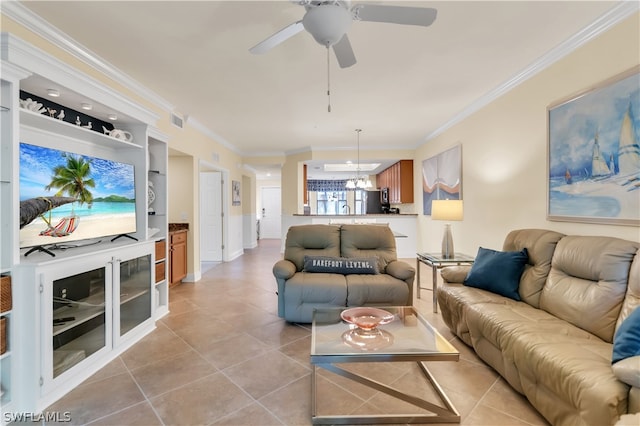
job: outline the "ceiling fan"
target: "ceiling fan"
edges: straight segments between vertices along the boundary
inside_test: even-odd
[[[254,54],[263,54],[300,32],[304,29],[311,34],[318,43],[328,48],[332,46],[340,68],[346,68],[355,64],[356,60],[347,33],[353,21],[364,21],[389,23],[407,25],[428,26],[433,23],[437,15],[437,10],[432,8],[424,8],[370,4],[356,4],[352,6],[350,0],[290,0],[294,3],[304,6],[306,11],[302,19],[287,26],[248,50]]]

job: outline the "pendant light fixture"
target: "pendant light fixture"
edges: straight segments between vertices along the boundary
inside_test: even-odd
[[[362,189],[371,188],[372,184],[369,178],[365,179],[364,177],[360,178],[360,132],[362,132],[362,129],[355,129],[357,136],[357,158],[356,175],[354,179],[349,179],[345,185],[347,189]]]

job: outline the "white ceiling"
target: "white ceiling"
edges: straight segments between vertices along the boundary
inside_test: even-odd
[[[302,18],[305,8],[289,1],[27,1],[24,5],[107,63],[117,68],[173,105],[176,112],[200,123],[244,156],[274,155],[311,148],[315,150],[353,149],[357,143],[354,129],[361,128],[361,161],[367,161],[367,150],[384,148],[414,149],[467,108],[529,67],[552,50],[614,7],[618,1],[389,1],[376,3],[437,8],[439,13],[433,25],[428,28],[354,21],[349,37],[358,62],[352,68],[340,69],[332,54],[330,70],[332,112],[328,113],[326,49],[315,42],[308,33],[302,32],[263,55],[251,55],[248,49],[283,27]]]

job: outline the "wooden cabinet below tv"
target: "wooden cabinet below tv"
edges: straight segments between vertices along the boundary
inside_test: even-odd
[[[178,285],[187,275],[187,230],[181,230],[170,233],[169,266],[170,270],[170,286]]]

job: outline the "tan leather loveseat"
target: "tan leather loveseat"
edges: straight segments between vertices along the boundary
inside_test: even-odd
[[[277,282],[278,304],[278,315],[290,322],[308,323],[312,321],[313,309],[319,307],[372,306],[403,306],[412,304],[413,285],[415,269],[408,264],[397,260],[395,238],[390,228],[385,225],[354,224],[350,225],[332,225],[315,224],[292,226],[288,229],[285,245],[284,258],[274,265],[273,272]],[[363,263],[369,263],[373,268],[369,271],[354,272],[347,269],[352,266],[359,266]],[[330,267],[312,272],[313,260],[323,266],[339,265],[335,270]]]
[[[445,282],[438,290],[437,296],[443,319],[452,331],[509,382],[512,387],[526,396],[533,406],[553,425],[613,425],[622,414],[640,412],[640,356],[627,358],[612,365],[612,344],[615,332],[623,321],[640,303],[640,260],[638,243],[609,237],[569,236],[546,230],[525,229],[510,232],[504,242],[503,251],[519,251],[526,247],[529,259],[521,278],[518,290],[521,302],[462,284],[470,268],[461,266],[442,269],[442,276]]]

